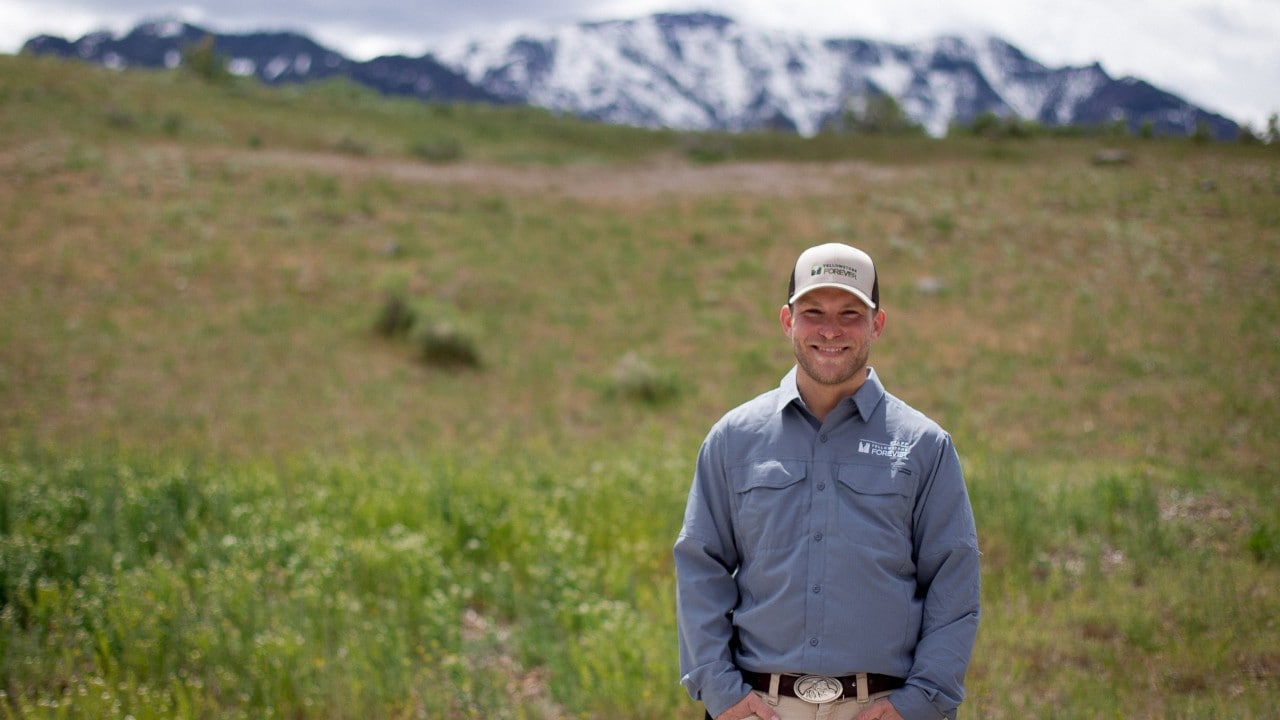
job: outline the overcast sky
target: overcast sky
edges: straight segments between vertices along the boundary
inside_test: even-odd
[[[175,17],[221,32],[294,29],[356,60],[384,54],[421,55],[455,37],[483,36],[499,28],[590,20],[633,18],[660,11],[710,10],[754,26],[798,31],[823,37],[849,37],[908,42],[950,32],[992,32],[1049,66],[1080,65],[1097,61],[1114,77],[1134,75],[1215,112],[1264,130],[1268,116],[1280,111],[1280,0],[855,0],[837,3],[826,0],[539,0],[366,0],[358,4],[344,0],[190,0],[177,4],[143,0],[0,0],[0,53],[16,53],[27,38],[44,33],[75,39],[92,30],[127,31],[142,20]]]

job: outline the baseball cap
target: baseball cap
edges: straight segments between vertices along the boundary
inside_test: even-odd
[[[862,250],[840,243],[828,243],[806,249],[798,258],[792,273],[788,293],[788,305],[808,292],[819,288],[832,287],[848,291],[875,310],[879,304],[878,276],[871,257]]]

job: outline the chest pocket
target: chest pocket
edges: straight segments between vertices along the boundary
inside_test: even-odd
[[[915,486],[911,475],[901,471],[898,465],[849,464],[838,467],[840,514],[843,534],[849,542],[874,549],[881,562],[892,568],[904,568],[911,560],[911,515]]]
[[[805,463],[771,460],[749,464],[740,469],[733,480],[737,514],[735,526],[743,548],[759,551],[778,550],[792,547],[808,534],[810,504]]]

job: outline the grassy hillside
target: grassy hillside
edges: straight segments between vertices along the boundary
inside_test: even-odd
[[[861,245],[878,258],[889,325],[872,359],[889,388],[951,429],[965,461],[984,549],[984,620],[970,681],[969,717],[1269,717],[1280,694],[1280,514],[1275,469],[1280,386],[1280,157],[1274,148],[1090,138],[1017,141],[691,135],[591,125],[529,109],[431,105],[382,99],[345,84],[271,90],[243,83],[209,84],[183,73],[112,73],[68,62],[0,56],[0,678],[0,709],[10,717],[633,717],[700,717],[676,684],[669,553],[700,436],[724,410],[775,384],[790,362],[776,319],[789,263],[803,246],[834,239]],[[1103,166],[1090,161],[1103,147],[1128,151],[1132,163]],[[378,332],[395,307],[413,316],[409,327]]]

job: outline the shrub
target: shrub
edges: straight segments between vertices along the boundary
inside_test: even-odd
[[[1247,145],[1254,145],[1261,144],[1263,140],[1258,133],[1255,132],[1252,126],[1247,122],[1239,126],[1237,136],[1237,140],[1240,144]]]
[[[681,145],[682,151],[690,161],[701,163],[712,163],[726,161],[732,156],[733,150],[732,142],[726,137],[719,137],[708,135],[696,134],[683,137]]]
[[[615,365],[611,374],[611,394],[627,399],[651,405],[659,405],[674,399],[679,395],[679,385],[677,380],[672,374],[664,372],[647,360],[634,353],[627,353]]]
[[[165,115],[162,124],[163,132],[167,135],[172,137],[180,134],[185,124],[185,119],[181,114],[175,113],[170,113]]]
[[[1202,119],[1197,121],[1195,129],[1191,137],[1192,141],[1198,144],[1207,144],[1213,140],[1213,136],[1212,131],[1207,122]]]
[[[967,129],[970,134],[974,136],[995,139],[1027,139],[1035,137],[1043,133],[1043,128],[1039,123],[1022,119],[1016,116],[1002,117],[991,111],[987,111],[973,118]]]
[[[842,119],[842,125],[856,133],[869,134],[912,135],[921,135],[925,133],[922,126],[912,121],[895,98],[886,94],[868,93],[863,96],[850,99],[846,104]]]
[[[206,35],[202,39],[186,48],[183,54],[183,65],[197,77],[212,84],[229,84],[234,78],[228,69],[224,57],[215,51],[214,39],[213,35]]]
[[[1249,553],[1258,563],[1280,562],[1280,531],[1265,523],[1256,524],[1246,542]]]
[[[448,368],[479,369],[482,364],[475,337],[460,323],[454,320],[442,319],[422,326],[415,335],[415,340],[419,348],[421,360],[429,365]]]
[[[393,291],[387,293],[374,321],[374,330],[380,336],[392,339],[407,338],[415,348],[419,359],[427,365],[449,368],[476,369],[482,366],[477,336],[470,324],[460,317],[456,309],[429,301],[423,303],[406,299],[400,292]]]
[[[375,332],[385,337],[398,337],[406,335],[412,328],[416,320],[416,313],[406,300],[398,294],[388,294],[378,315],[375,322]]]
[[[438,140],[421,140],[412,144],[409,149],[410,153],[429,162],[438,163],[446,163],[460,160],[463,154],[461,143],[453,139],[442,139]]]
[[[334,150],[340,153],[350,155],[362,157],[373,155],[373,148],[370,143],[348,136],[343,136],[334,145]]]
[[[115,128],[126,129],[132,129],[136,124],[136,120],[133,114],[116,106],[112,106],[107,109],[105,116],[108,125]]]

